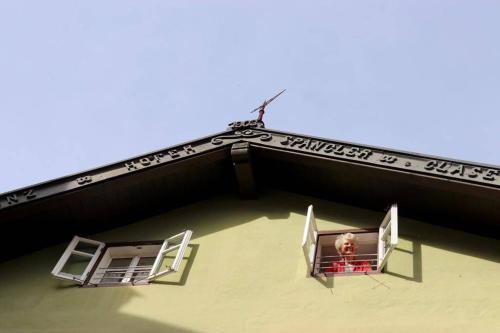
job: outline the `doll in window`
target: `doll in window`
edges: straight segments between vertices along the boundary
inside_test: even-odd
[[[363,272],[371,272],[372,270],[370,263],[364,259],[359,259],[359,256],[357,254],[358,243],[357,236],[352,233],[347,233],[339,235],[336,239],[335,244],[336,249],[339,254],[338,259],[333,261],[330,266],[325,268],[325,272],[340,273]]]

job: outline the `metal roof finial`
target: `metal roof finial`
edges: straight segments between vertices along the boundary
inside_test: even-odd
[[[259,111],[259,115],[257,120],[258,122],[262,122],[263,114],[264,116],[266,106],[269,104],[280,95],[287,90],[285,89],[270,99],[269,100],[265,100],[260,106],[250,112],[252,113],[256,111]]]

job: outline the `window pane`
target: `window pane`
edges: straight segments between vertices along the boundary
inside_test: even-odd
[[[133,276],[130,281],[138,281],[143,279],[147,277],[149,274],[154,263],[156,258],[154,257],[141,257],[136,268],[135,268]]]
[[[121,283],[121,280],[124,278],[125,274],[129,268],[130,264],[131,264],[132,258],[113,258],[105,271],[104,269],[104,274],[102,279],[100,283],[104,284]]]
[[[88,257],[79,256],[79,255],[72,254],[66,262],[63,267],[61,271],[61,272],[77,276],[77,277],[81,276],[87,267],[90,262],[92,258]]]
[[[99,245],[90,244],[80,241],[75,248],[76,251],[84,252],[92,255],[96,252],[99,247]]]

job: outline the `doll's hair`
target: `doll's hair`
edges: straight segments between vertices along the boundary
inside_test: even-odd
[[[355,234],[351,233],[345,233],[338,236],[337,237],[335,243],[335,247],[340,255],[341,253],[340,249],[346,240],[351,240],[354,245],[355,248],[357,248],[358,242],[357,236]]]

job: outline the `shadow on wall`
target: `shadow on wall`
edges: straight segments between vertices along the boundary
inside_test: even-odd
[[[401,216],[404,211],[404,207],[400,207],[399,230],[400,239],[405,240],[411,243],[410,250],[402,250],[400,246],[396,249],[401,252],[410,251],[407,255],[412,255],[413,267],[414,274],[407,276],[411,281],[422,282],[422,246],[426,246],[433,247],[451,252],[488,260],[493,262],[500,263],[500,240],[477,235],[453,229],[443,227],[432,224],[428,224],[423,221],[418,221]],[[342,204],[325,201],[313,198],[304,197],[301,207],[293,206],[291,211],[304,215],[306,214],[306,210],[309,203],[314,204],[316,218],[331,221],[348,226],[346,229],[351,228],[378,228],[383,219],[385,212],[377,212]],[[294,197],[299,195],[292,194]]]
[[[404,248],[401,246],[395,248],[394,250],[399,257],[403,257],[404,262],[412,262],[411,271],[398,271],[394,269],[389,261],[385,270],[386,274],[390,275],[410,281],[421,283],[423,281],[422,276],[422,249],[421,242],[413,237],[409,235],[400,235],[400,239],[404,239]],[[408,267],[402,265],[399,267]]]
[[[189,244],[187,248],[188,257],[184,256],[183,259],[186,263],[178,279],[174,281],[160,281],[160,280],[153,282],[156,284],[170,285],[179,286],[184,286],[186,283],[196,257],[199,248],[199,244]],[[176,256],[166,256],[166,258],[173,260]]]
[[[318,275],[320,276],[315,276],[314,279],[320,283],[320,284],[329,289],[333,289],[334,287],[334,277],[332,276]]]
[[[243,200],[231,195],[225,195],[176,209],[139,222],[118,228],[112,231],[99,234],[99,239],[107,241],[142,240],[151,239],[152,230],[156,235],[166,238],[177,232],[183,231],[188,228],[194,231],[193,238],[201,237],[259,219],[265,219],[269,221],[290,219],[291,214],[301,215],[305,217],[308,205],[314,204],[316,219],[332,222],[332,229],[325,230],[339,230],[339,224],[349,228],[378,228],[386,212],[378,212],[287,192],[275,190],[266,189],[261,192],[259,200]],[[414,254],[413,260],[416,277],[409,277],[416,281],[420,280],[416,266],[421,261],[419,249],[423,245],[430,246],[453,252],[476,257],[500,263],[500,241],[434,225],[430,229],[428,224],[413,220],[400,217],[400,233],[414,244],[413,250]],[[299,245],[302,234],[297,234],[297,241]],[[167,235],[165,229],[171,230]],[[399,212],[404,212],[404,206]],[[168,228],[164,227],[168,222]]]
[[[65,248],[65,244],[41,251],[31,255],[0,264],[2,283],[0,287],[0,332],[121,332],[156,332],[196,333],[196,331],[161,323],[121,312],[132,299],[143,297],[135,288],[150,288],[146,285],[130,288],[76,288],[52,279],[46,263],[55,263]],[[258,201],[243,201],[231,196],[224,196],[191,205],[98,235],[94,238],[106,241],[150,240],[152,235],[160,240],[187,228],[194,230],[193,239],[260,219],[267,224],[279,220],[283,223],[292,223],[291,213],[305,217],[307,205],[314,204],[317,218],[322,220],[322,226],[328,228],[328,222],[335,228],[354,228],[377,227],[385,214],[280,191],[264,191]],[[422,282],[422,246],[430,246],[500,263],[500,241],[435,226],[431,228],[423,222],[400,218],[401,243],[393,254],[405,262],[412,262],[411,269],[399,271],[389,262],[386,273],[409,281]],[[183,286],[188,282],[189,274],[199,250],[199,245],[191,243],[185,257],[186,262],[180,276],[172,276],[172,280],[158,282],[174,286]],[[334,277],[316,277],[317,282],[330,289],[334,287]],[[164,321],[175,322],[175,318],[168,318],[169,306],[176,307],[174,302],[162,308]],[[302,234],[296,236],[298,254]],[[34,275],[38,279],[33,283]]]
[[[0,268],[3,282],[0,286],[0,333],[21,332],[25,333],[34,332],[38,333],[67,332],[75,333],[96,332],[122,333],[127,332],[161,332],[184,333],[198,333],[198,331],[152,320],[123,312],[124,307],[133,299],[144,297],[143,293],[139,292],[140,288],[152,288],[148,286],[127,287],[123,288],[117,287],[81,288],[69,282],[55,279],[47,272],[47,262],[51,262],[57,252],[57,248],[52,248],[8,262],[0,264]],[[180,278],[176,281],[160,283],[181,286],[185,285],[198,250],[198,244],[190,244],[188,253],[184,258],[184,262]],[[169,307],[176,307],[173,301],[162,308],[165,314],[162,320],[175,323],[175,318],[168,318]],[[37,277],[36,283],[33,283],[33,276]]]

